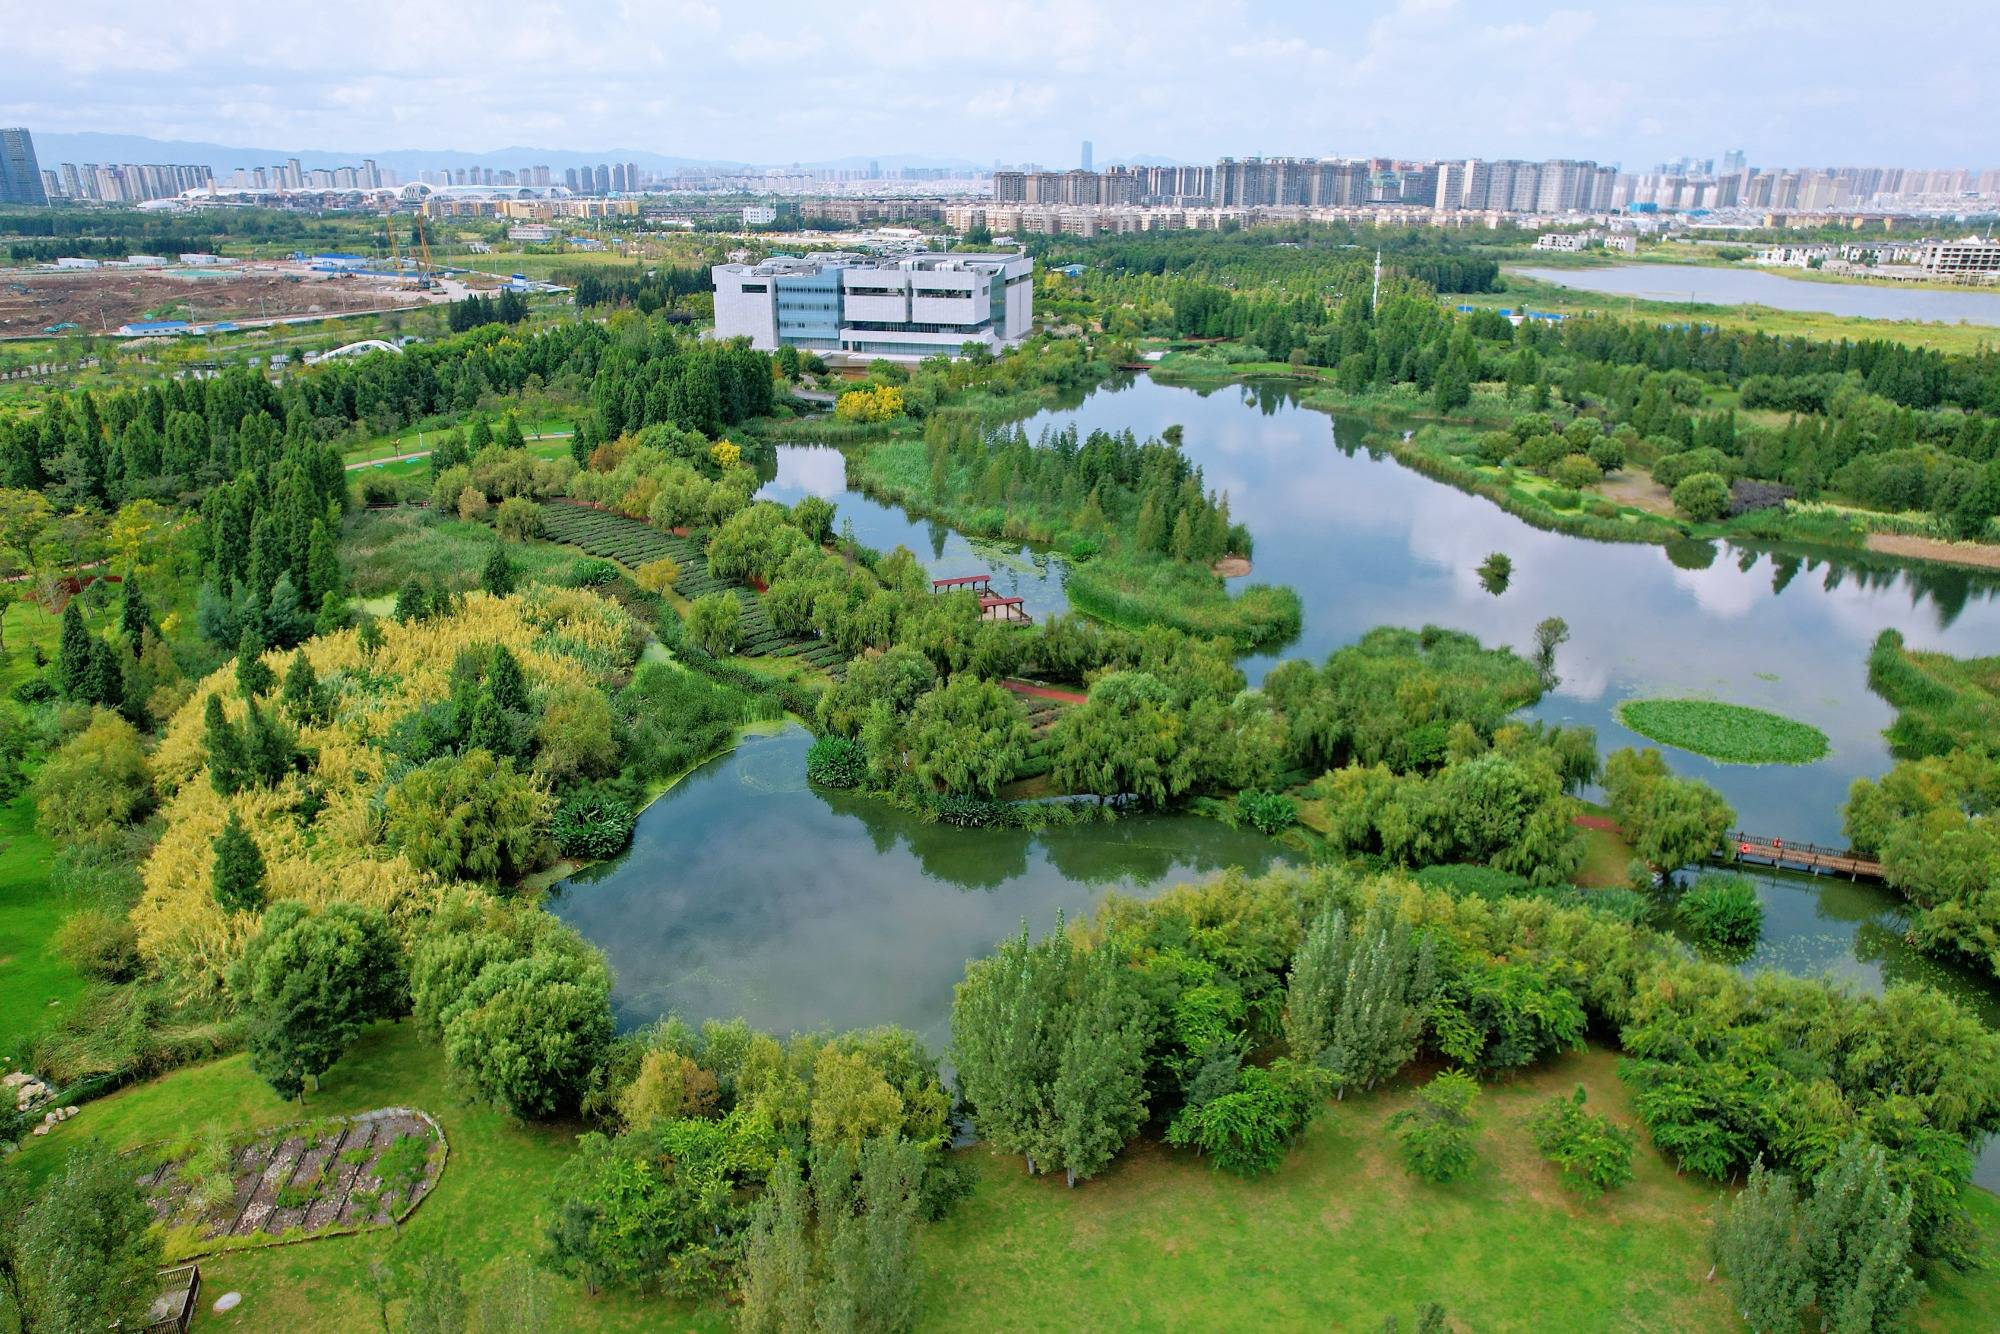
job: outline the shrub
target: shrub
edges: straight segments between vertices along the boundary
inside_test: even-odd
[[[1414,1174],[1434,1183],[1444,1183],[1463,1177],[1476,1163],[1475,1128],[1471,1112],[1479,1093],[1477,1082],[1462,1070],[1441,1072],[1417,1093],[1418,1105],[1390,1117],[1389,1125],[1397,1134],[1406,1166]]]
[[[517,541],[525,541],[539,536],[543,528],[541,507],[527,497],[513,496],[502,501],[495,516],[496,529],[503,537]]]
[[[614,583],[618,577],[617,568],[610,561],[586,557],[575,560],[563,575],[562,582],[567,586],[577,588],[595,588]]]
[[[1282,794],[1253,790],[1246,790],[1238,794],[1236,805],[1239,815],[1260,832],[1269,835],[1278,834],[1296,822],[1297,807],[1293,799]]]
[[[628,805],[613,798],[592,793],[580,793],[565,800],[557,809],[551,821],[551,833],[561,854],[566,857],[588,860],[600,860],[614,856],[629,843],[637,817]]]
[[[479,521],[484,519],[491,507],[484,493],[475,487],[467,486],[462,489],[457,498],[456,507],[459,518],[468,521]]]
[[[100,980],[118,982],[130,979],[138,971],[139,961],[136,930],[124,915],[100,908],[84,907],[76,910],[63,920],[52,941],[58,955],[81,973]]]
[[[119,829],[145,813],[152,801],[152,782],[144,746],[136,729],[122,716],[99,708],[92,711],[90,723],[46,761],[34,782],[38,827],[54,841],[70,845],[104,841],[115,836]]]
[[[866,753],[860,745],[843,737],[829,735],[818,738],[807,752],[807,777],[812,784],[829,788],[846,789],[859,786],[866,774]]]
[[[1560,486],[1580,490],[1601,480],[1602,471],[1596,462],[1587,454],[1571,454],[1558,461],[1551,469],[1550,476]]]
[[[1714,521],[1727,511],[1730,501],[1730,489],[1725,479],[1717,473],[1704,472],[1690,475],[1672,489],[1672,502],[1677,510],[1690,519],[1699,522]]]
[[[635,572],[634,581],[644,590],[658,594],[666,594],[680,578],[680,566],[670,557],[662,556],[639,566]]]
[[[1530,1120],[1530,1132],[1539,1151],[1560,1169],[1565,1185],[1582,1193],[1594,1196],[1628,1183],[1633,1177],[1632,1162],[1635,1140],[1632,1132],[1585,1108],[1586,1090],[1579,1084],[1573,1095],[1555,1097],[1541,1107]]]
[[[1761,936],[1762,909],[1752,884],[1741,876],[1725,874],[1704,874],[1679,898],[1674,909],[1675,920],[1688,935],[1705,948],[1727,952],[1743,952],[1753,948]]]
[[[733,594],[726,591],[718,591],[701,596],[694,601],[685,620],[686,632],[695,644],[704,651],[715,656],[724,656],[733,652],[741,641],[741,605]]]

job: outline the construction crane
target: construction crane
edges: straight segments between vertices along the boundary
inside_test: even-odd
[[[417,286],[422,289],[430,289],[434,283],[435,269],[424,223],[424,216],[421,209],[413,215],[420,258],[419,262]]]

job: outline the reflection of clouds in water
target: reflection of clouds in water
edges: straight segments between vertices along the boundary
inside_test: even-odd
[[[839,451],[829,447],[788,447],[777,450],[777,475],[772,485],[775,489],[833,499],[846,489],[845,458]]]
[[[1727,620],[1739,620],[1748,616],[1761,605],[1770,603],[1768,580],[1745,574],[1733,563],[1719,557],[1715,563],[1704,569],[1693,570],[1670,566],[1672,583],[1691,594],[1697,604],[1712,616]]]

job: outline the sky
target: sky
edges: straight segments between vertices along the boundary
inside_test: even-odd
[[[2000,29],[1993,0],[1934,0],[1905,12],[1872,0],[1740,1],[1340,0],[1263,3],[1204,0],[1009,0],[730,5],[723,0],[361,0],[281,6],[266,0],[200,0],[191,6],[115,0],[0,0],[0,124],[300,149],[643,149],[675,156],[776,163],[871,155],[1076,166],[1081,139],[1094,140],[1098,165],[1137,156],[1207,162],[1219,155],[1587,157],[1641,171],[1658,161],[1745,148],[1754,164],[2000,167]]]

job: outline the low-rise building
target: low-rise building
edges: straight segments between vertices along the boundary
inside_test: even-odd
[[[1033,325],[1033,261],[1023,254],[927,253],[878,258],[843,251],[803,257],[774,256],[758,264],[728,263],[714,267],[716,337],[746,336],[761,351],[785,346],[895,358],[959,354],[966,343],[979,343],[995,350],[1024,340]]]
[[[509,240],[527,243],[542,243],[552,241],[557,235],[555,228],[545,223],[521,223],[509,226],[507,234]]]
[[[1958,240],[1935,242],[1922,246],[1917,253],[1917,263],[1928,273],[1948,280],[1990,282],[2000,275],[2000,239],[1969,236]]]

